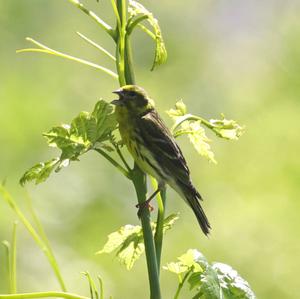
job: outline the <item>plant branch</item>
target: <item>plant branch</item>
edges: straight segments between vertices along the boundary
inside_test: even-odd
[[[150,213],[148,209],[143,209],[141,215],[141,222],[142,226],[146,257],[148,273],[150,288],[150,299],[161,299],[159,279],[159,273],[156,254],[151,225],[151,220]],[[138,200],[139,205],[143,205],[146,199],[147,186],[146,185],[146,177],[144,173],[140,170],[136,163],[133,172],[133,181],[135,188]]]
[[[126,84],[134,84],[132,83],[127,82],[126,78],[126,74],[127,70],[125,68],[125,47],[126,27],[126,8],[127,10],[126,0],[117,0],[117,6],[118,14],[120,18],[120,22],[118,24],[118,33],[119,33],[117,46],[118,48],[119,57],[118,64],[118,68],[119,76],[123,79],[120,81],[120,85],[122,86]]]
[[[158,210],[156,226],[155,236],[154,236],[156,252],[158,271],[160,272],[161,255],[162,251],[163,237],[163,229],[165,214],[166,193],[166,188],[165,188],[159,192],[157,196]],[[156,180],[154,186],[156,185],[157,187],[157,183]]]
[[[9,206],[10,206],[19,218],[33,238],[36,243],[41,249],[47,257],[50,264],[59,283],[63,291],[66,291],[66,288],[55,257],[51,251],[47,246],[43,240],[36,231],[21,211],[13,198],[8,192],[1,184],[0,187],[0,193]]]
[[[64,58],[70,60],[78,62],[82,64],[87,65],[93,68],[100,70],[109,75],[115,79],[118,79],[118,75],[112,71],[111,70],[99,65],[70,55],[57,51],[46,46],[38,42],[31,38],[27,37],[26,40],[40,47],[40,49],[36,48],[30,48],[17,50],[16,53],[31,52],[37,52],[44,53]]]
[[[190,114],[186,114],[181,120],[172,127],[172,131],[174,131],[184,122],[188,120],[193,121],[199,121],[203,124],[208,128],[212,130],[216,129],[215,128],[215,125],[211,124],[210,122],[203,118],[199,116],[197,116]]]
[[[104,299],[104,293],[103,282],[100,276],[98,274],[97,278],[99,283],[99,287],[100,299]]]
[[[94,148],[94,150],[98,152],[100,154],[105,158],[114,166],[125,176],[129,179],[131,180],[132,179],[130,173],[122,166],[109,155],[103,150],[98,148]]]
[[[138,17],[133,21],[131,22],[127,25],[127,34],[130,35],[135,27],[140,23],[148,18],[148,15],[142,15]]]
[[[31,214],[32,218],[37,229],[37,231],[39,235],[43,241],[47,248],[50,254],[50,255],[54,257],[54,253],[52,249],[51,245],[43,227],[43,226],[34,209],[32,204],[32,200],[28,192],[25,189],[25,199],[26,199],[30,214]],[[59,268],[57,263],[55,259],[54,261],[54,266],[57,268]]]
[[[90,299],[89,297],[81,296],[76,294],[64,292],[58,292],[50,291],[48,292],[36,292],[30,293],[10,294],[6,294],[0,295],[0,299],[21,299],[40,298],[48,298],[52,297],[57,298],[76,299]]]
[[[116,4],[115,0],[111,0],[111,4],[117,21],[117,29],[120,34],[121,24],[121,20],[117,5]]]
[[[131,169],[123,155],[118,145],[117,143],[116,145],[116,142],[112,140],[111,142],[113,145],[117,153],[122,161],[128,172],[131,172],[132,169]]]
[[[16,243],[17,243],[16,238],[16,230],[18,222],[16,221],[14,221],[13,226],[12,238],[11,255],[11,264],[10,262],[11,267],[10,274],[11,288],[10,292],[11,294],[15,294],[17,291],[16,269],[16,254],[17,250]]]
[[[228,139],[228,136],[227,138],[222,135],[219,130],[222,129],[227,130],[225,129],[237,129],[241,130],[244,128],[237,125],[237,127],[233,128],[231,123],[229,126],[227,126],[222,124],[222,125],[215,124],[199,116],[197,116],[190,114],[186,114],[172,127],[171,131],[174,132],[174,136],[177,137],[181,135],[189,133],[189,131],[185,130],[182,133],[179,129],[179,131],[175,132],[176,130],[183,122],[188,121],[200,121],[200,123],[204,125],[211,130],[219,137],[223,138]],[[193,133],[193,131],[190,132]]]
[[[125,71],[126,69],[125,76],[126,82],[133,82],[129,84],[134,84],[135,82],[135,77],[132,59],[132,52],[130,40],[129,35],[126,34],[125,39]]]
[[[180,282],[178,286],[177,290],[175,294],[174,299],[178,299],[179,297],[179,295],[186,280],[191,272],[191,270],[190,270],[186,272],[183,278]]]
[[[28,192],[25,189],[25,199],[27,203],[28,208],[34,223],[36,227],[38,233],[47,246],[49,250],[53,253],[51,246],[44,229],[34,209],[32,204],[32,200]]]
[[[156,37],[154,33],[146,27],[143,25],[142,24],[138,24],[139,27],[147,34],[154,40],[156,40]]]
[[[12,287],[11,289],[12,284],[11,277],[12,277],[11,272],[11,247],[10,243],[6,240],[3,240],[2,242],[2,246],[3,244],[5,250],[6,264],[6,270],[8,275],[9,281],[9,290],[11,291]]]
[[[129,38],[126,32],[126,24],[127,0],[117,0],[117,4],[118,14],[121,19],[121,26],[118,26],[119,30],[119,36],[117,40],[117,67],[120,85],[129,84],[135,84],[135,79],[132,61],[131,47]],[[146,257],[150,290],[150,299],[161,299],[159,276],[159,272],[157,263],[156,253],[151,224],[151,219],[149,210],[143,209],[141,216],[141,222],[142,226]],[[146,176],[144,172],[140,169],[135,162],[132,172],[132,179],[137,196],[138,202],[141,206],[145,202],[147,191]]]
[[[99,50],[106,55],[111,59],[114,61],[116,61],[116,58],[114,56],[101,46],[97,44],[97,43],[86,37],[86,36],[79,32],[76,32],[83,40],[90,44],[94,47]]]
[[[115,32],[112,27],[105,22],[98,16],[92,11],[88,9],[78,0],[67,0],[82,11],[89,16],[99,25],[115,40]]]

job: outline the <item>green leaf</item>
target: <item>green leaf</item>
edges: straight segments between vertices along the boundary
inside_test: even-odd
[[[217,263],[209,264],[205,257],[197,249],[189,249],[187,252],[179,257],[177,262],[171,262],[162,268],[178,275],[181,284],[180,289],[187,278],[191,291],[196,289],[196,294],[191,298],[196,299],[256,299],[255,295],[246,281],[242,278],[239,275],[233,268],[225,264]],[[182,273],[186,273],[184,278],[182,281]]]
[[[109,234],[108,239],[104,246],[97,254],[110,253],[116,250],[116,254],[120,262],[125,265],[128,270],[132,268],[134,264],[144,252],[144,243],[143,234],[141,226],[137,225],[125,225],[115,232]],[[174,223],[178,218],[178,214],[173,214],[165,218],[164,223],[164,232],[172,227]],[[156,223],[152,223],[152,230],[154,236]]]
[[[96,119],[89,113],[84,111],[79,113],[79,115],[72,120],[69,133],[70,135],[70,140],[74,142],[74,143],[81,144],[85,146],[86,146],[90,145],[88,144],[94,141],[96,137]]]
[[[171,109],[166,112],[172,118],[175,123],[172,130],[175,138],[183,135],[187,135],[190,141],[198,153],[202,156],[206,158],[211,162],[216,163],[214,155],[209,144],[210,140],[206,135],[204,129],[201,125],[201,120],[195,120],[191,114],[187,114],[187,109],[185,105],[181,99],[175,105],[175,109]]]
[[[171,262],[169,263],[165,266],[163,266],[163,269],[176,274],[180,274],[185,272],[188,271],[188,267],[184,265],[180,262]]]
[[[195,249],[190,249],[184,254],[178,258],[182,265],[186,265],[188,270],[192,270],[191,274],[188,279],[188,282],[190,286],[190,290],[197,288],[197,294],[193,298],[219,299],[223,298],[222,292],[220,286],[219,280],[217,275],[213,268],[211,267],[202,253]]]
[[[110,253],[115,250],[123,244],[130,237],[134,235],[138,235],[141,231],[141,226],[137,225],[138,226],[131,225],[127,224],[129,225],[122,226],[119,230],[108,235],[108,240],[105,244],[103,248],[95,254]]]
[[[113,106],[103,100],[99,100],[96,104],[92,112],[80,112],[72,121],[70,125],[64,124],[63,125],[54,127],[49,131],[43,135],[47,140],[48,145],[51,147],[55,147],[61,150],[60,157],[46,162],[37,164],[24,173],[20,181],[21,185],[34,180],[36,184],[40,183],[46,180],[53,171],[58,172],[64,167],[67,167],[71,161],[78,161],[78,158],[90,150],[98,147],[102,147],[109,151],[111,148],[103,142],[110,140],[112,132],[117,128],[117,122],[114,113]]]
[[[186,115],[187,111],[186,105],[184,104],[182,100],[179,100],[179,101],[175,103],[175,109],[171,109],[167,111],[167,113],[175,122],[180,117]]]
[[[35,184],[41,183],[47,179],[51,173],[59,163],[59,158],[56,158],[49,161],[43,163],[39,163],[35,165],[27,171],[23,175],[20,180],[20,183],[23,187],[27,182],[34,181],[35,181]]]
[[[198,288],[198,292],[194,298],[215,299],[256,299],[255,295],[246,281],[238,275],[237,271],[228,265],[221,263],[214,263],[211,265],[206,262],[203,266],[205,270],[202,272],[195,272],[191,274],[188,280],[190,285],[190,289]]]
[[[183,135],[187,135],[189,139],[198,153],[208,159],[210,162],[217,163],[213,152],[209,143],[211,141],[206,135],[205,131],[204,126],[211,130],[219,137],[229,140],[236,140],[242,135],[244,131],[244,127],[240,126],[236,121],[232,120],[226,120],[223,114],[221,120],[213,119],[209,120],[205,120],[204,118],[187,113],[187,109],[185,105],[181,99],[175,105],[175,109],[171,109],[166,112],[171,117],[174,122],[174,124],[171,131],[172,131],[175,138]]]
[[[181,263],[189,268],[189,269],[196,266],[198,269],[198,265],[202,266],[206,266],[208,264],[207,261],[201,252],[200,252],[196,249],[190,249],[184,254],[177,258]]]
[[[118,249],[117,255],[120,261],[126,266],[127,270],[130,270],[133,266],[136,261],[137,261],[144,251],[145,250],[142,231],[141,229],[140,231],[128,237],[124,242],[119,250]]]
[[[51,147],[63,148],[68,145],[69,141],[68,142],[69,134],[69,130],[70,126],[65,124],[61,126],[54,127],[48,132],[43,134],[43,135],[47,140],[48,145]]]
[[[115,117],[114,111],[114,107],[106,102],[102,100],[101,100],[96,103],[96,104],[94,109],[92,113],[92,115],[96,120],[96,137],[94,141],[95,142],[102,142],[109,139],[111,134],[117,127],[117,121]]]
[[[200,275],[199,279],[201,283],[200,289],[198,293],[203,299],[224,299],[223,294],[217,274],[214,270],[210,265],[207,265],[206,270],[201,274]]]
[[[195,272],[191,273],[191,274],[188,279],[189,287],[190,285],[190,290],[192,290],[196,288],[199,288],[201,285],[201,281],[200,276],[201,278],[201,272]]]
[[[217,163],[215,159],[214,153],[212,151],[209,143],[211,140],[206,136],[204,128],[201,126],[201,122],[199,121],[189,121],[191,122],[186,122],[182,124],[183,130],[182,128],[181,134],[185,133],[187,134],[190,141],[198,153],[202,156],[206,158],[210,161],[216,164]]]
[[[251,289],[247,281],[246,281],[230,266],[226,264],[220,263],[215,263],[211,266],[217,274],[220,284],[225,295],[227,299],[257,299],[254,293]]]
[[[165,218],[163,224],[163,231],[164,233],[168,230],[172,228],[174,224],[179,218],[179,213],[174,213],[176,214],[172,214]],[[156,224],[155,225],[156,227]]]
[[[133,0],[129,0],[129,5],[128,9],[129,15],[129,20],[130,18],[133,25],[134,23],[134,18],[137,18],[145,16],[147,21],[153,29],[155,33],[151,35],[151,31],[150,34],[155,40],[156,44],[154,61],[151,70],[154,70],[154,68],[166,62],[167,57],[167,53],[163,39],[160,27],[156,18],[154,18],[153,14],[146,9],[143,5]]]
[[[117,256],[122,264],[124,264],[129,271],[136,261],[141,255],[144,252],[143,235],[141,226],[126,225],[122,227],[117,231],[112,233],[108,235],[108,240],[104,246],[101,250],[96,253],[99,254],[106,253],[110,253],[113,251],[117,250]]]
[[[236,121],[232,120],[229,120],[225,119],[224,115],[221,115],[223,119],[218,120],[216,119],[212,119],[209,121],[213,126],[213,131],[220,137],[230,140],[238,140],[238,139],[244,132],[244,127],[239,125]]]
[[[205,258],[198,250],[194,249],[190,249],[185,253],[176,259],[178,259],[178,261],[176,262],[172,262],[163,267],[163,269],[177,274],[183,273],[189,271],[198,273],[203,271],[208,263],[207,262]]]
[[[197,295],[193,298],[216,299],[256,299],[256,297],[249,285],[233,268],[228,265],[221,263],[214,263],[212,266],[207,264],[205,271],[202,273],[192,273],[188,280],[191,289],[198,287],[199,289]]]
[[[106,143],[97,143],[95,146],[95,148],[99,148],[103,149],[108,152],[111,152],[115,151],[115,148],[112,146]]]

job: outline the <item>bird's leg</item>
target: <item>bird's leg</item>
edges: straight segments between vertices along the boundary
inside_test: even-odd
[[[161,187],[159,186],[157,190],[145,201],[142,203],[137,204],[136,206],[138,209],[138,210],[137,214],[140,219],[141,215],[141,214],[144,208],[149,208],[150,211],[153,211],[154,210],[153,206],[150,205],[151,200],[161,191]]]

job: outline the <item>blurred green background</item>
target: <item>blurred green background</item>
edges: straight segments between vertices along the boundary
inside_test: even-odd
[[[145,1],[141,2],[150,9],[160,21],[169,55],[167,64],[150,73],[153,54],[153,44],[143,33],[137,32],[133,40],[137,82],[144,87],[156,101],[157,107],[164,119],[171,124],[164,111],[175,105],[175,101],[182,98],[192,112],[208,118],[217,118],[221,112],[246,126],[246,132],[238,142],[227,142],[210,135],[218,165],[210,164],[198,155],[184,138],[179,141],[190,166],[193,180],[205,199],[204,206],[213,228],[210,238],[204,237],[199,229],[191,211],[175,193],[169,190],[167,213],[180,211],[181,217],[173,229],[166,235],[162,263],[174,260],[189,248],[198,248],[211,261],[218,261],[230,264],[249,282],[259,298],[299,299],[300,241],[299,237],[300,219],[299,215],[300,153],[299,117],[300,113],[300,2],[296,0],[252,1],[225,0]],[[15,50],[29,45],[23,38],[30,36],[53,48],[97,62],[110,67],[114,67],[108,59],[79,39],[75,32],[80,31],[112,51],[114,45],[95,23],[64,0],[0,0],[0,129],[0,177],[25,211],[24,192],[17,182],[24,171],[37,162],[54,157],[57,153],[46,145],[41,133],[58,124],[67,123],[81,110],[90,111],[100,96],[108,101],[114,99],[111,93],[118,85],[109,77],[88,67],[41,54],[15,54]],[[79,271],[89,270],[93,275],[100,274],[104,281],[106,292],[117,298],[148,298],[147,275],[143,256],[129,274],[112,255],[94,256],[104,243],[108,234],[126,223],[137,224],[134,189],[96,153],[90,153],[41,185],[28,187],[36,208],[48,234],[70,291],[88,296],[88,286]],[[23,292],[59,289],[44,256],[38,249],[21,223],[18,227],[18,289]],[[10,239],[12,223],[16,217],[4,202],[0,200],[0,240]],[[84,1],[108,22],[113,21],[109,0],[99,1]],[[172,298],[177,283],[176,277],[163,271],[161,279],[164,298]],[[4,250],[0,249],[0,293],[8,292],[6,273],[4,269]],[[189,298],[187,291],[181,298]]]

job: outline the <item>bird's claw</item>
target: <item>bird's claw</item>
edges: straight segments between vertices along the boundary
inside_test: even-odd
[[[145,209],[147,208],[151,213],[154,209],[155,208],[151,205],[149,200],[146,200],[146,201],[142,203],[138,203],[136,206],[137,209],[138,207],[138,211],[137,214],[140,219],[142,214],[144,210]]]

